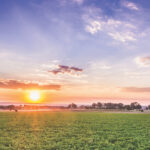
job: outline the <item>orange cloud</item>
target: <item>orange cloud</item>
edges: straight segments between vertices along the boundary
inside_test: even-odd
[[[135,61],[139,66],[144,67],[149,67],[150,65],[150,56],[146,56],[148,57],[139,57],[135,58]]]
[[[84,70],[76,67],[71,67],[63,65],[58,65],[58,68],[53,70],[47,71],[50,72],[56,75],[56,74],[60,73],[65,74],[63,73],[68,73],[73,74],[77,72],[81,72]]]
[[[6,81],[1,81],[0,84],[0,88],[11,89],[32,89],[47,90],[59,90],[61,87],[61,85],[50,84],[44,85],[40,85],[36,83],[26,83],[15,80],[10,80]]]
[[[122,90],[120,91],[127,92],[150,92],[150,87],[141,87],[143,88],[135,87],[124,87],[120,89]]]

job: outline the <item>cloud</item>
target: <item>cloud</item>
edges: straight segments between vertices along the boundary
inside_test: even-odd
[[[121,91],[126,92],[138,92],[136,93],[140,92],[138,93],[143,92],[150,92],[150,87],[141,87],[143,88],[135,87],[125,87],[121,88]]]
[[[136,10],[136,11],[140,9],[138,7],[135,3],[131,2],[125,1],[123,2],[123,6],[127,8],[132,10]]]
[[[91,33],[92,34],[98,33],[97,32],[102,30],[102,26],[101,22],[95,20],[95,21],[90,22],[90,23],[91,24],[86,26],[86,31]]]
[[[86,22],[85,30],[93,35],[97,33],[104,32],[109,36],[115,40],[122,42],[135,41],[136,41],[137,37],[135,34],[136,32],[136,28],[133,24],[123,21],[115,19],[109,18],[104,18],[101,16],[95,18],[91,18],[86,16],[85,20]]]
[[[114,39],[122,42],[131,41],[136,41],[136,39],[134,33],[130,32],[111,32],[107,34],[112,37]]]
[[[58,65],[58,68],[56,69],[54,69],[47,72],[50,72],[56,75],[57,74],[61,73],[64,74],[65,73],[74,74],[78,72],[82,72],[84,70],[76,67],[71,67],[63,65]]]
[[[76,67],[70,67],[70,69],[76,72],[82,72],[84,70]]]
[[[136,57],[134,61],[137,62],[135,63],[141,67],[149,67],[150,65],[150,56],[146,56],[148,57]]]
[[[6,81],[0,81],[0,88],[9,89],[23,89],[23,90],[28,89],[32,89],[47,90],[59,90],[61,87],[61,85],[50,84],[44,85],[40,85],[36,83],[26,83],[15,80],[10,80]]]
[[[60,0],[61,5],[65,5],[75,3],[79,5],[82,5],[84,2],[84,0]]]
[[[108,70],[112,68],[113,67],[103,62],[100,62],[96,61],[94,62],[89,62],[89,66],[93,71],[93,69],[96,70],[102,70],[100,69],[104,70]]]
[[[73,0],[73,2],[75,2],[80,5],[81,4],[85,1],[83,0]]]
[[[148,78],[146,77],[149,77],[149,71],[145,71],[141,70],[143,71],[138,72],[140,71],[136,72],[138,71],[129,71],[125,72],[125,75],[128,77],[135,79],[135,78],[139,79],[144,77]]]

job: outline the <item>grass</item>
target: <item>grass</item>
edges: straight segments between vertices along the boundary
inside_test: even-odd
[[[89,112],[20,112],[16,113],[2,112],[0,114],[0,150],[57,150],[55,149],[62,150],[122,150],[150,150],[150,114],[113,114],[109,113]]]

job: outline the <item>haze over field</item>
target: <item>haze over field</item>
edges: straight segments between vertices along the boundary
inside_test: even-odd
[[[74,102],[78,104],[84,104],[98,101],[105,102],[115,102],[130,103],[134,101],[140,102],[143,106],[149,104],[150,94],[150,85],[149,81],[150,77],[150,46],[149,42],[150,38],[150,1],[146,0],[69,0],[27,0],[23,1],[17,0],[12,1],[8,0],[0,0],[0,103],[4,103],[8,102],[15,103],[28,103],[37,101],[41,103],[54,104],[66,104]]]

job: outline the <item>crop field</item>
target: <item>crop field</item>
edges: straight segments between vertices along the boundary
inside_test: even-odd
[[[126,114],[90,112],[17,112],[19,113],[11,112],[0,112],[0,150],[57,150],[102,150],[135,150],[137,149],[142,150],[150,150],[150,114]]]

